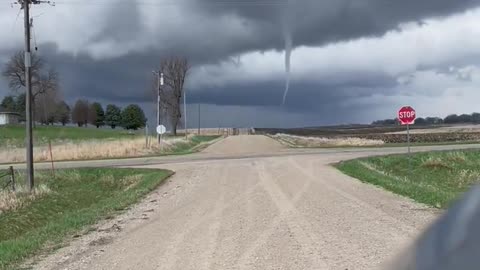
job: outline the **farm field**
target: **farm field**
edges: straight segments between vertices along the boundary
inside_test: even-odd
[[[125,130],[117,129],[109,129],[103,128],[99,129],[93,128],[65,127],[61,126],[38,126],[34,128],[34,145],[46,145],[49,141],[54,142],[63,142],[67,141],[74,142],[90,140],[100,140],[113,139],[130,138],[143,135],[141,132],[129,132]],[[0,126],[0,147],[23,147],[25,142],[25,130],[24,126],[16,125],[12,125],[8,126]]]
[[[174,137],[172,136],[165,136],[160,144],[156,143],[156,138],[152,136],[146,138],[142,131],[131,132],[120,130],[68,127],[37,127],[34,131],[35,142],[34,143],[34,160],[37,162],[50,161],[53,156],[53,161],[100,159],[134,157],[161,155],[182,154],[187,154],[196,151],[200,149],[219,137],[214,135],[206,136],[201,136],[191,135],[187,137],[183,136]],[[5,127],[0,127],[0,163],[16,163],[25,161],[24,134],[24,129],[18,126],[9,126]],[[50,153],[49,142],[51,142],[52,153]]]
[[[271,136],[284,137],[288,141],[293,142],[290,146],[303,147],[321,147],[344,146],[379,146],[383,144],[385,146],[404,146],[407,142],[406,127],[402,126],[370,126],[353,125],[346,126],[293,129],[257,129],[256,132],[262,134],[267,134]],[[453,126],[439,125],[437,126],[411,126],[411,134],[410,138],[413,145],[421,145],[472,143],[480,142],[480,125],[457,125]]]

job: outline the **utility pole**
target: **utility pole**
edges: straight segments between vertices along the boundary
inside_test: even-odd
[[[33,154],[33,149],[32,126],[32,100],[31,77],[31,66],[30,25],[30,15],[29,10],[30,0],[22,0],[21,3],[24,10],[24,17],[25,39],[25,75],[26,97],[26,145],[27,179],[27,185],[30,191],[32,191],[34,187],[34,177]]]
[[[200,104],[198,104],[198,135],[200,135],[201,125],[201,115]]]
[[[25,46],[25,53],[24,57],[25,73],[26,103],[26,164],[27,176],[26,183],[30,192],[34,190],[34,175],[33,152],[33,123],[32,100],[32,92],[31,69],[32,65],[31,60],[31,33],[30,10],[30,4],[37,4],[46,3],[54,5],[51,1],[25,0],[18,0],[15,4],[19,4],[24,11],[24,24]]]
[[[188,137],[187,120],[187,115],[186,98],[186,90],[184,90],[184,122],[185,136],[187,140]]]
[[[164,84],[164,80],[163,73],[162,73],[159,71],[153,71],[151,72],[157,76],[157,120],[157,125],[158,127],[161,123],[161,117],[160,119],[161,113],[161,86],[165,85]],[[157,131],[157,141],[160,145],[161,139],[160,133],[159,135]]]
[[[33,124],[32,101],[32,92],[31,69],[32,65],[31,60],[31,33],[30,10],[30,4],[37,4],[46,3],[54,6],[54,3],[49,1],[29,0],[18,0],[15,4],[19,4],[24,11],[24,24],[25,46],[25,53],[24,60],[25,69],[26,105],[26,157],[27,185],[31,193],[34,188],[34,175],[33,152]]]

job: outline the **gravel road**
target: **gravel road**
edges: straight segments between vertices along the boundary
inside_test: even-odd
[[[34,269],[260,269],[380,269],[396,254],[403,249],[429,224],[439,215],[438,211],[348,177],[329,166],[332,162],[374,154],[390,153],[394,150],[340,151],[291,155],[280,145],[264,136],[237,136],[221,142],[206,151],[217,154],[228,153],[229,158],[188,159],[138,166],[152,168],[167,168],[177,172],[172,178],[142,202],[117,218],[103,222],[97,226],[95,231],[74,239],[70,244],[54,253],[41,258],[32,264]],[[261,156],[274,151],[281,152],[281,155]],[[247,152],[252,155],[247,158],[243,156]]]

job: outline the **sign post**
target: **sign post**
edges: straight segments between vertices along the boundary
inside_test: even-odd
[[[407,145],[408,149],[409,165],[409,171],[410,169],[410,156],[411,152],[410,145],[410,128],[409,128],[411,124],[414,124],[416,117],[416,111],[410,106],[403,106],[398,112],[398,119],[402,125],[406,125],[407,127]]]
[[[159,134],[159,139],[158,144],[159,142],[160,149],[161,151],[161,145],[162,135],[166,133],[166,127],[163,125],[159,125],[159,127],[158,125],[156,129],[158,136]]]

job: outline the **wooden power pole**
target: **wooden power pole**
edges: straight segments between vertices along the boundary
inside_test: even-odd
[[[32,131],[33,124],[32,101],[32,93],[31,70],[32,63],[31,48],[31,32],[30,9],[30,5],[37,4],[46,3],[51,4],[51,1],[23,0],[19,0],[17,3],[21,5],[21,7],[24,11],[24,21],[25,43],[25,54],[24,59],[25,63],[25,76],[26,98],[26,158],[27,180],[27,186],[31,192],[34,188],[34,176],[33,153],[33,129]]]

